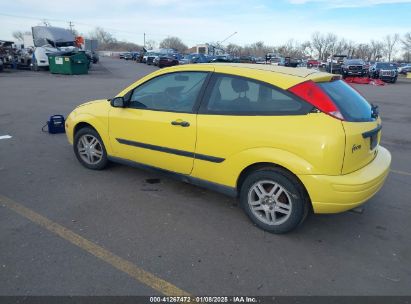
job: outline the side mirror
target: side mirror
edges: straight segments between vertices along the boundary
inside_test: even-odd
[[[123,108],[125,107],[125,102],[123,97],[116,97],[112,99],[111,98],[110,103],[112,107]]]

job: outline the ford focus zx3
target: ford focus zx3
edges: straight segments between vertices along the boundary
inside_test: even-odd
[[[370,199],[382,186],[388,174],[391,161],[390,151],[379,145],[381,134],[381,120],[375,107],[369,104],[360,94],[334,75],[311,70],[263,65],[231,64],[203,64],[180,66],[157,71],[139,80],[125,89],[112,99],[88,102],[75,108],[66,120],[66,130],[68,138],[80,163],[90,169],[102,170],[111,161],[145,168],[158,169],[182,180],[239,198],[242,207],[253,223],[266,231],[283,234],[301,224],[310,210],[316,213],[337,213],[352,209]]]

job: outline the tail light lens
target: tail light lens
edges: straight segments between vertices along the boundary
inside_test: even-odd
[[[307,102],[311,104],[321,111],[337,119],[344,120],[343,116],[338,108],[328,95],[327,95],[314,81],[310,80],[299,84],[288,89],[288,91],[294,94]]]

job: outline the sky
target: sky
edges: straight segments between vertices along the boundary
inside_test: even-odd
[[[29,31],[31,26],[40,25],[44,19],[54,26],[68,28],[68,21],[73,22],[75,30],[87,36],[97,25],[112,33],[117,39],[142,44],[144,32],[147,39],[159,42],[166,37],[173,36],[180,37],[189,47],[201,43],[222,41],[232,34],[237,33],[223,43],[250,44],[257,41],[263,41],[268,45],[279,45],[291,39],[301,42],[309,40],[313,32],[333,33],[340,37],[359,43],[382,39],[387,34],[411,32],[411,0],[280,0],[276,1],[262,0],[118,0],[111,1],[97,0],[70,0],[62,1],[40,0],[32,1],[15,0],[2,2],[0,10],[0,40],[13,40],[12,31]]]

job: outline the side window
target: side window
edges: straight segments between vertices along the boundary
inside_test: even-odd
[[[223,75],[217,75],[213,82],[214,84],[208,97],[208,102],[205,110],[210,113],[222,114],[226,113],[242,115],[259,115],[276,115],[287,114],[292,115],[305,114],[311,110],[310,105],[298,100],[285,92],[263,83],[246,78]]]
[[[207,76],[207,73],[203,72],[178,72],[159,76],[149,81],[134,89],[131,95],[129,107],[131,108],[177,112],[192,112],[193,107],[197,99],[198,95]]]

